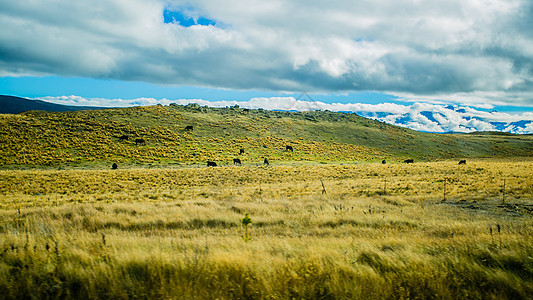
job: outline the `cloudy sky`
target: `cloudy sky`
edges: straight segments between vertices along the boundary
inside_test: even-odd
[[[277,0],[261,1],[215,0],[177,1],[171,0],[103,0],[81,1],[59,0],[0,0],[0,93],[32,98],[46,97],[57,102],[63,99],[82,99],[90,104],[142,102],[146,98],[162,102],[166,99],[199,99],[211,101],[249,101],[253,99],[299,99],[304,91],[306,98],[327,103],[405,104],[422,103],[458,105],[524,114],[533,111],[533,0],[367,0],[353,1]]]

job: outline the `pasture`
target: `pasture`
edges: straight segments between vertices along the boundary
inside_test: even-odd
[[[36,111],[13,115],[0,115],[0,169],[49,168],[72,168],[119,165],[119,167],[166,167],[204,165],[209,160],[221,165],[231,165],[237,156],[244,164],[262,164],[265,157],[271,162],[318,162],[325,163],[382,161],[399,162],[408,159],[423,161],[458,158],[531,156],[533,152],[533,135],[512,135],[500,133],[450,134],[434,134],[418,132],[363,118],[354,114],[321,111],[303,112],[283,112],[259,110],[245,110],[238,108],[211,108],[194,105],[171,105],[57,113]]]
[[[458,160],[390,164],[372,163],[353,164],[279,163],[267,167],[248,164],[208,168],[204,166],[149,168],[38,170],[0,170],[0,295],[7,299],[36,298],[75,298],[266,299],[314,298],[323,299],[435,298],[444,299],[528,299],[533,293],[533,157],[509,159],[468,159],[466,165],[458,165]],[[246,213],[252,224],[242,224]]]

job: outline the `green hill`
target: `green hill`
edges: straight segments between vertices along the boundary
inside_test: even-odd
[[[284,163],[293,161],[326,162],[362,162],[387,160],[394,163],[412,157],[416,161],[454,158],[532,156],[533,152],[533,136],[490,134],[434,134],[418,132],[360,117],[354,114],[327,112],[287,112],[241,109],[237,107],[223,108],[210,108],[192,104],[185,106],[174,105],[63,112],[32,111],[13,115],[0,115],[0,165],[4,168],[41,166],[66,167],[91,166],[108,166],[114,162],[124,165],[149,165],[204,164],[208,159],[223,165],[232,163],[234,158],[240,158],[244,164],[261,164],[265,156],[273,163]],[[140,138],[144,139],[147,143],[137,145],[134,140]],[[293,146],[294,152],[284,151],[287,145]],[[185,130],[185,126],[194,126],[192,131]],[[120,140],[122,135],[127,135],[129,140]],[[240,148],[245,149],[245,154],[239,155]]]

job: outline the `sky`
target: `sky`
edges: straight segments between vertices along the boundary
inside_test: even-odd
[[[0,0],[0,93],[61,103],[100,106],[123,106],[198,100],[210,104],[218,101],[257,102],[265,108],[277,103],[304,100],[322,105],[365,104],[393,108],[408,107],[413,109],[424,103],[436,108],[453,105],[477,110],[505,112],[517,119],[529,119],[533,110],[533,0],[336,0],[332,1],[296,0],[243,1],[235,0],[104,0],[82,1],[56,0]]]

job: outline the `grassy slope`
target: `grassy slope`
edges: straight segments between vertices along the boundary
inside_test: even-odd
[[[208,159],[223,164],[229,164],[241,148],[246,149],[246,154],[240,157],[244,163],[260,164],[265,156],[272,161],[314,161],[319,162],[336,161],[379,161],[384,158],[393,161],[400,161],[408,157],[424,160],[461,157],[520,156],[530,156],[533,152],[533,137],[495,134],[459,134],[447,135],[422,133],[370,120],[351,114],[324,112],[277,112],[231,108],[220,109],[201,107],[195,105],[183,106],[172,105],[58,113],[46,112],[27,112],[19,115],[0,115],[0,165],[5,167],[14,166],[73,166],[117,163],[126,164],[143,164],[204,163]],[[132,141],[136,138],[144,138],[148,144],[138,146]],[[131,136],[129,141],[119,141],[119,137],[124,134]],[[286,145],[293,145],[294,153],[283,151]],[[188,125],[194,125],[194,131],[188,133],[183,129]]]

